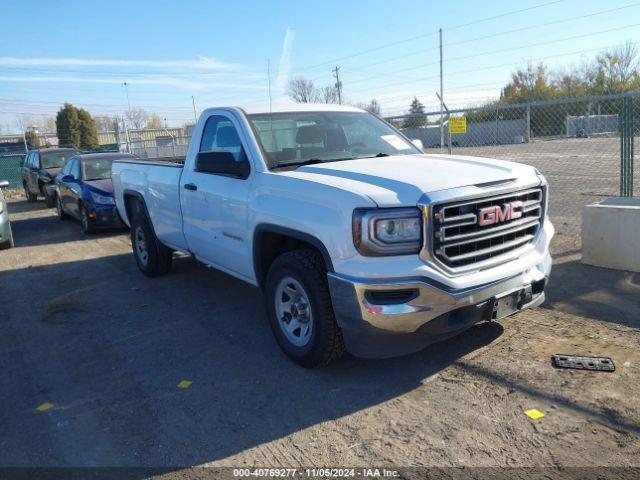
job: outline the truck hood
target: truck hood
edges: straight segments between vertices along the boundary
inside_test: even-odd
[[[369,197],[380,206],[405,205],[415,205],[423,194],[438,191],[473,185],[478,185],[528,177],[535,178],[536,172],[534,168],[527,165],[487,158],[430,154],[421,155],[404,155],[344,161],[305,166],[283,174],[326,184],[356,192]]]

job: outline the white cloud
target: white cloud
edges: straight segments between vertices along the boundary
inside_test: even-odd
[[[283,45],[279,63],[278,74],[276,81],[276,89],[282,92],[285,90],[291,71],[291,52],[293,43],[295,36],[294,32],[289,26],[285,33]]]
[[[135,60],[113,59],[91,59],[69,58],[32,58],[0,57],[0,66],[9,67],[38,67],[42,66],[57,67],[84,66],[111,67],[138,67],[161,68],[183,68],[212,70],[229,69],[237,67],[237,65],[229,63],[221,62],[213,58],[200,56],[196,59],[176,60]]]
[[[160,76],[154,75],[146,77],[137,77],[135,78],[119,77],[90,78],[78,76],[57,76],[0,76],[0,82],[41,82],[50,84],[55,82],[76,83],[103,84],[121,84],[125,82],[128,84],[151,85],[167,85],[188,90],[225,89],[232,89],[261,91],[266,89],[266,85],[254,85],[238,83],[230,83],[189,81],[181,78],[176,78],[169,76]]]

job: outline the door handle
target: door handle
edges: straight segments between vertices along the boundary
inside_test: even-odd
[[[198,187],[193,183],[186,183],[188,184],[184,184],[184,188],[191,191],[196,191]]]

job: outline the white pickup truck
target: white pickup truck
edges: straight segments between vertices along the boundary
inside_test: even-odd
[[[312,104],[280,104],[258,108],[214,108],[205,110],[196,124],[184,163],[124,160],[112,164],[117,209],[129,227],[136,264],[145,275],[154,276],[169,272],[174,251],[186,252],[199,261],[259,287],[265,294],[268,317],[275,337],[286,354],[304,367],[315,367],[335,360],[346,350],[360,357],[387,357],[409,353],[459,333],[478,322],[495,320],[541,303],[552,264],[548,246],[555,230],[547,216],[547,181],[531,166],[484,158],[426,154],[400,132],[372,114],[353,107]]]

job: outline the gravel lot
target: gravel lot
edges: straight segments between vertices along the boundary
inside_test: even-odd
[[[349,357],[330,367],[312,372],[293,365],[279,350],[268,328],[259,291],[222,273],[202,267],[186,257],[176,259],[171,275],[156,279],[145,278],[136,270],[126,232],[103,233],[85,238],[76,222],[61,222],[45,205],[13,200],[9,205],[17,248],[0,252],[0,466],[165,466],[179,469],[190,465],[325,466],[640,466],[640,299],[640,275],[581,266],[577,252],[564,244],[578,245],[576,236],[555,245],[557,256],[546,306],[494,323],[481,324],[458,337],[411,356],[381,361],[361,360]],[[613,373],[554,370],[549,362],[552,353],[612,355],[618,369]],[[522,412],[533,407],[543,412],[545,417],[533,421]],[[186,389],[177,387],[183,379],[192,382]],[[53,405],[43,412],[36,409],[47,402]]]

